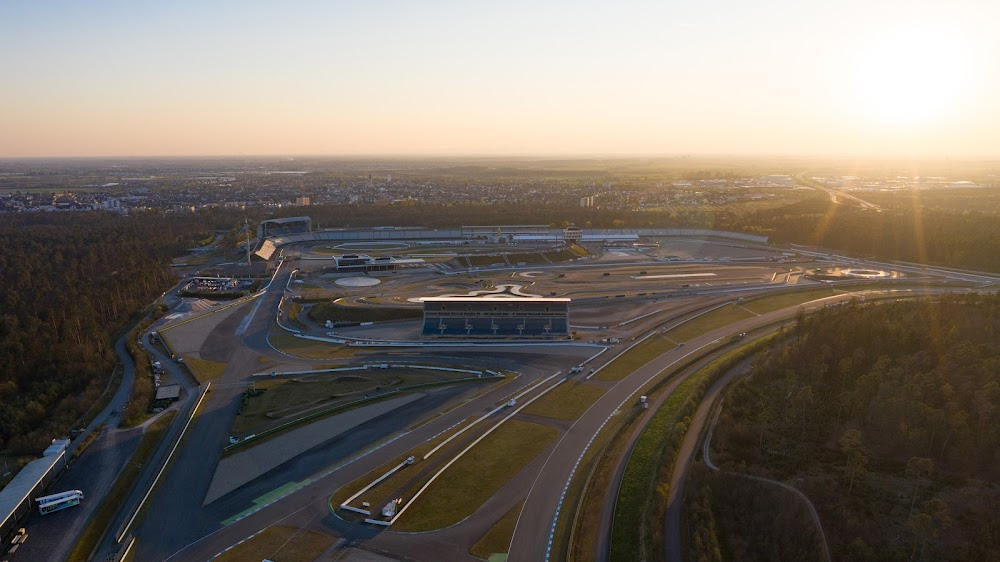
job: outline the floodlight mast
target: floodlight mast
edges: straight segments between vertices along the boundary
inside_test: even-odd
[[[247,266],[250,267],[251,263],[251,256],[250,237],[250,233],[248,223],[248,219],[249,218],[245,217],[245,222],[244,229],[246,233],[246,237],[247,241],[246,245],[247,249]]]

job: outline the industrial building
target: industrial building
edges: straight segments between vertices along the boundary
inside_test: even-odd
[[[569,298],[515,297],[488,297],[423,297],[423,319],[422,334],[426,336],[461,337],[533,337],[564,338],[569,337]]]
[[[33,509],[33,499],[41,495],[45,488],[67,465],[66,451],[70,440],[53,440],[51,445],[45,450],[42,457],[26,464],[0,492],[0,539],[6,537],[18,526],[20,521]]]

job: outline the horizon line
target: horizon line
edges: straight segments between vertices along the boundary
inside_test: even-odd
[[[701,152],[679,153],[616,153],[612,152],[594,153],[428,153],[360,153],[265,153],[243,154],[161,154],[103,155],[30,155],[16,156],[0,155],[0,161],[35,160],[179,160],[184,159],[207,160],[234,159],[279,159],[318,158],[340,160],[390,159],[401,160],[437,160],[458,159],[481,160],[549,160],[553,159],[566,160],[618,159],[632,160],[645,159],[683,159],[698,158],[721,159],[832,159],[885,160],[962,161],[1000,161],[1000,155],[972,154],[959,156],[934,154],[914,154],[810,153],[727,153]]]

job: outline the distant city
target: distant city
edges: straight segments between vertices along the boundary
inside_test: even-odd
[[[796,177],[782,174],[674,179],[642,178],[631,172],[617,181],[589,179],[576,172],[572,178],[528,176],[519,179],[517,171],[499,169],[493,174],[465,175],[412,166],[394,170],[370,164],[338,165],[335,170],[314,165],[300,169],[269,169],[258,163],[227,167],[140,165],[82,165],[79,169],[63,163],[59,168],[42,164],[0,163],[0,212],[92,211],[103,210],[121,213],[153,210],[182,213],[217,207],[275,209],[322,204],[367,204],[536,203],[544,205],[575,205],[613,210],[636,210],[667,208],[673,205],[722,205],[765,200],[787,195],[788,190],[807,189],[811,182],[845,191],[869,192],[926,189],[994,187],[1000,185],[1000,180],[991,175],[984,181],[973,181],[959,177],[921,176],[864,177],[847,175]]]

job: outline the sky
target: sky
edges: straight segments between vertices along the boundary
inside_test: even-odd
[[[115,2],[100,0],[0,1],[0,157],[69,156],[296,155],[668,155],[686,154],[912,156],[959,158],[999,157],[1000,147],[1000,2],[985,0],[850,0],[550,1],[227,1]]]

